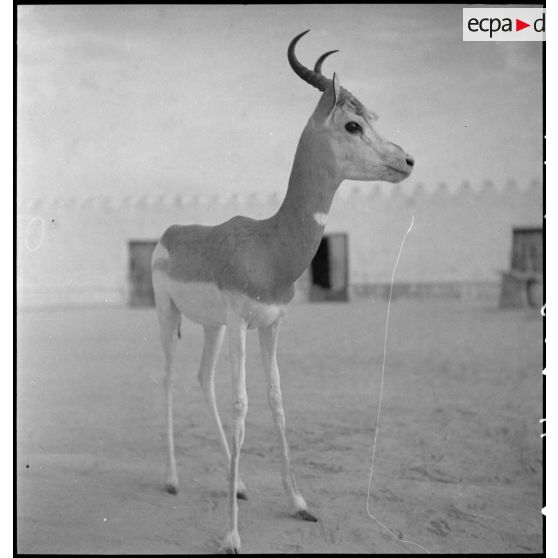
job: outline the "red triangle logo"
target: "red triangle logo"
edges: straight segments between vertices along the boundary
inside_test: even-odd
[[[524,29],[531,26],[531,25],[521,20],[516,18],[516,31],[519,31]]]

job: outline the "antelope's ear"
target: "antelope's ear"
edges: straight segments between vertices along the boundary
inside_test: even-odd
[[[334,108],[339,98],[341,87],[337,76],[334,72],[333,78],[327,89],[323,93],[313,114],[313,119],[323,122],[328,119]]]

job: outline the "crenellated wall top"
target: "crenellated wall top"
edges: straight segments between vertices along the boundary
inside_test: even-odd
[[[252,207],[279,208],[284,193],[276,191],[269,192],[227,193],[210,195],[199,193],[189,195],[171,194],[150,195],[144,194],[135,196],[99,195],[84,197],[51,197],[47,196],[35,197],[18,196],[17,205],[18,212],[37,212],[47,210],[146,210],[157,207],[178,208],[183,207],[205,209],[217,206],[223,208],[248,208]],[[518,183],[512,180],[502,183],[495,183],[489,180],[474,184],[466,180],[453,186],[444,181],[434,185],[427,185],[420,183],[395,185],[386,183],[360,184],[353,183],[342,186],[337,194],[335,204],[360,205],[368,201],[377,203],[381,199],[394,201],[401,199],[419,201],[423,198],[431,201],[445,197],[476,197],[485,195],[506,196],[542,195],[542,183],[538,180],[532,180],[527,183]]]

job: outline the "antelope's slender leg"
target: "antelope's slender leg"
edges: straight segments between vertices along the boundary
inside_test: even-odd
[[[245,432],[245,418],[247,413],[248,403],[246,388],[245,353],[246,335],[247,324],[241,318],[233,317],[227,324],[231,365],[232,365],[232,390],[233,402],[232,409],[233,417],[231,458],[230,463],[228,504],[229,520],[228,531],[223,541],[222,547],[228,553],[238,553],[240,549],[240,539],[238,531],[238,508],[237,501],[239,458]]]
[[[281,448],[282,464],[282,477],[283,485],[293,510],[298,517],[311,521],[318,521],[315,517],[308,512],[306,503],[297,488],[294,476],[290,468],[289,448],[286,436],[285,417],[282,401],[279,373],[276,356],[279,325],[280,321],[276,320],[273,324],[267,327],[259,328],[259,338],[264,370],[268,381],[268,399],[277,431]]]
[[[200,384],[212,417],[217,427],[221,447],[224,457],[224,465],[228,475],[231,457],[230,451],[217,406],[215,394],[215,369],[217,360],[222,343],[225,330],[225,326],[218,326],[216,327],[204,326],[204,344],[198,376],[198,380]],[[246,492],[246,487],[239,477],[237,480],[237,497],[241,499],[247,499]]]
[[[165,377],[164,384],[165,388],[166,406],[167,436],[167,464],[166,489],[168,493],[175,494],[178,492],[178,480],[175,456],[174,444],[173,421],[173,394],[174,372],[173,363],[176,350],[179,322],[180,324],[180,313],[171,298],[167,295],[156,292],[156,300],[160,329],[160,334],[165,360]]]

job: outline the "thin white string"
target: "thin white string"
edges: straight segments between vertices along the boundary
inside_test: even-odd
[[[383,355],[381,378],[379,402],[378,407],[372,455],[367,497],[366,507],[368,515],[381,527],[399,542],[415,546],[419,548],[426,553],[430,554],[430,552],[419,544],[412,541],[403,539],[399,537],[371,513],[370,508],[370,495],[372,484],[373,472],[375,456],[380,420],[385,372],[385,366],[387,347],[388,328],[391,302],[395,274],[403,249],[404,244],[407,237],[412,228],[414,221],[413,215],[410,225],[405,234],[401,242],[399,250],[392,274],[389,294],[385,327]]]

